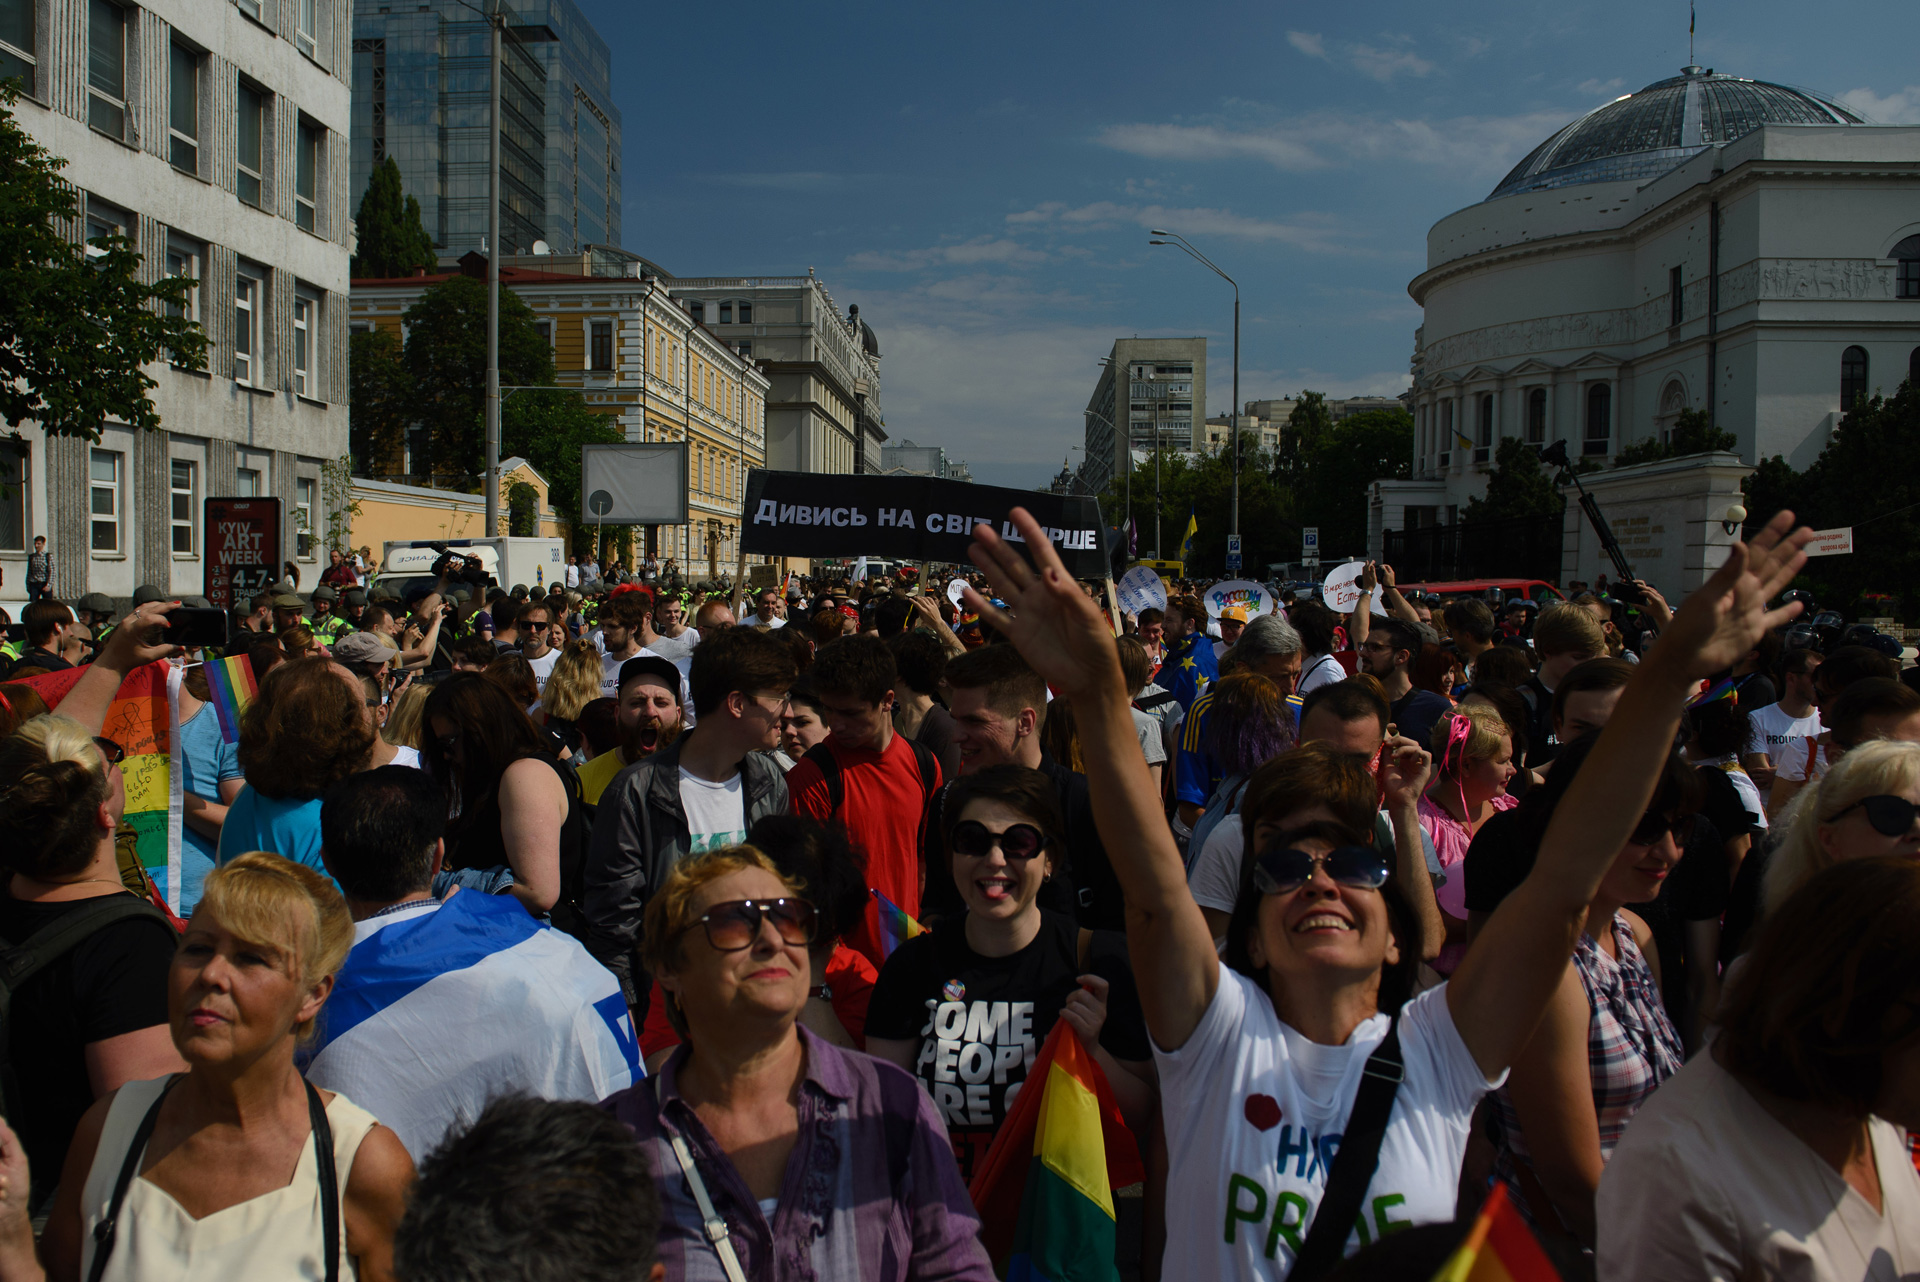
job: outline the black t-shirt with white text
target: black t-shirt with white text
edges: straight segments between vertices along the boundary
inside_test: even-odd
[[[963,1178],[970,1179],[1015,1099],[1038,1052],[1083,972],[1109,980],[1108,1010],[1099,1041],[1116,1060],[1147,1060],[1151,1053],[1122,934],[1095,930],[1085,971],[1078,964],[1079,929],[1070,916],[1041,909],[1042,925],[1033,942],[1019,952],[999,959],[980,956],[966,942],[963,916],[952,917],[937,930],[905,942],[889,957],[872,992],[865,1030],[867,1037],[919,1042],[914,1070],[946,1122]]]

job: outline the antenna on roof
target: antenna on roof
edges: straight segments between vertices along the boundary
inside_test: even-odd
[[[1695,4],[1690,0],[1689,9],[1689,66],[1695,64],[1694,49],[1694,41],[1696,22]]]

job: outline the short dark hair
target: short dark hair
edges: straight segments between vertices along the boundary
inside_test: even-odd
[[[815,908],[818,919],[817,941],[824,942],[851,932],[863,919],[870,898],[865,875],[865,858],[855,850],[844,829],[837,823],[823,825],[809,816],[771,815],[754,822],[746,841],[763,852],[787,879],[800,885],[802,894]]]
[[[1394,651],[1404,650],[1409,652],[1409,666],[1421,653],[1425,640],[1418,628],[1404,620],[1392,617],[1381,620],[1374,620],[1371,625],[1371,631],[1382,635]]]
[[[416,767],[391,765],[349,775],[326,792],[319,819],[326,867],[347,897],[364,903],[385,904],[431,888],[434,846],[445,834],[448,808],[446,794],[432,775]]]
[[[972,650],[949,661],[944,678],[951,689],[986,689],[988,705],[1003,716],[1016,716],[1023,707],[1031,707],[1044,718],[1047,707],[1046,684],[1014,646],[992,645]]]
[[[548,597],[530,599],[522,608],[516,617],[516,626],[523,624],[531,625],[528,617],[536,611],[544,612],[547,616],[546,623],[537,626],[549,626],[558,612]]]
[[[857,634],[840,638],[821,647],[810,672],[815,688],[826,695],[844,694],[876,706],[895,688],[898,675],[893,653],[879,637]]]
[[[1303,725],[1307,715],[1323,706],[1342,723],[1369,718],[1376,720],[1384,732],[1391,719],[1390,706],[1375,691],[1362,684],[1349,680],[1340,680],[1320,686],[1308,694],[1300,707],[1299,720]]]
[[[1144,644],[1135,635],[1125,634],[1115,638],[1119,661],[1129,697],[1136,695],[1143,689],[1149,676],[1147,655]]]
[[[1551,717],[1556,720],[1564,719],[1566,700],[1573,694],[1601,692],[1624,688],[1630,681],[1636,666],[1622,659],[1600,658],[1585,661],[1572,668],[1554,689],[1551,706]]]
[[[890,637],[888,643],[893,653],[899,678],[908,688],[917,694],[932,696],[937,695],[949,661],[946,645],[930,633],[919,631],[909,631]]]
[[[1143,628],[1155,624],[1164,623],[1164,611],[1153,606],[1140,611],[1136,617],[1137,625]]]
[[[940,807],[947,831],[940,833],[941,844],[951,865],[951,832],[970,802],[983,799],[997,802],[1032,819],[1048,841],[1047,852],[1057,875],[1067,868],[1068,854],[1058,789],[1049,775],[1028,766],[1008,763],[961,775],[955,780]]]
[[[1495,627],[1494,614],[1486,603],[1477,599],[1467,598],[1445,604],[1445,621],[1448,628],[1459,632],[1479,643],[1484,644],[1491,642]]]
[[[1524,685],[1534,672],[1529,652],[1522,646],[1501,644],[1493,646],[1474,660],[1472,675],[1475,684],[1495,684],[1513,687]]]
[[[798,674],[790,650],[765,633],[749,628],[726,628],[705,636],[693,653],[688,677],[689,691],[697,717],[705,717],[719,708],[730,693],[776,689],[785,693]]]
[[[789,704],[801,704],[813,709],[817,714],[821,708],[819,692],[815,689],[810,674],[803,674],[791,684],[788,693]]]
[[[1920,695],[1898,680],[1874,677],[1852,683],[1832,704],[1830,728],[1834,739],[1842,749],[1852,748],[1860,742],[1866,718],[1887,715],[1909,715],[1920,710]]]
[[[68,606],[57,601],[41,599],[30,603],[23,612],[22,621],[29,644],[37,647],[48,640],[59,627],[74,621],[76,616]]]
[[[904,597],[892,597],[880,603],[873,612],[876,632],[884,639],[890,639],[905,632],[913,613],[912,601]]]
[[[650,602],[646,596],[638,592],[627,592],[613,596],[600,611],[599,620],[603,627],[608,624],[628,630],[638,630],[651,613]]]
[[[500,1278],[609,1282],[629,1282],[644,1277],[656,1259],[659,1209],[647,1155],[626,1125],[594,1103],[509,1096],[492,1100],[471,1127],[451,1131],[423,1160],[394,1239],[394,1271],[408,1282],[488,1282]]]
[[[1331,653],[1338,621],[1332,610],[1319,601],[1304,600],[1296,602],[1287,612],[1290,622],[1301,638],[1304,652],[1310,655],[1326,655]]]
[[[1815,671],[1814,679],[1831,691],[1838,693],[1858,681],[1873,678],[1899,679],[1899,661],[1868,647],[1854,645],[1838,647]]]
[[[510,695],[518,707],[524,709],[539,701],[539,684],[530,662],[518,651],[499,651],[482,670],[482,675]]]

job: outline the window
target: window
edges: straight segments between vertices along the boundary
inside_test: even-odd
[[[693,321],[698,324],[705,324],[705,307],[703,302],[692,302],[689,307],[689,313]]]
[[[121,550],[120,527],[120,479],[122,455],[117,452],[96,449],[91,452],[90,469],[91,513],[91,551],[116,553]]]
[[[198,173],[200,56],[192,50],[174,42],[169,49],[169,159],[175,167],[189,173]]]
[[[129,232],[129,216],[90,194],[85,197],[86,218],[86,238],[89,242],[117,237],[127,237]],[[107,249],[90,244],[86,253],[90,260],[96,260],[106,255]]]
[[[539,320],[535,322],[536,330],[543,344],[551,348],[553,340],[552,335],[552,320]]]
[[[125,74],[126,66],[126,15],[123,9],[107,0],[90,0],[88,37],[89,45],[89,97],[88,120],[91,127],[118,138],[124,138],[126,130]]]
[[[234,354],[233,379],[250,387],[256,383],[259,328],[258,320],[261,282],[255,278],[242,274],[236,276],[234,330],[233,336]]]
[[[238,5],[244,13],[257,20],[262,19],[262,9],[261,0],[237,0]]]
[[[736,348],[739,354],[742,358],[751,359],[752,355],[752,342],[743,340],[736,343]]]
[[[173,459],[170,463],[170,518],[173,553],[183,555],[192,555],[195,550],[195,501],[197,485],[197,465],[193,460]]]
[[[36,0],[0,0],[0,79],[19,78],[25,94],[34,95],[37,89],[35,48],[36,40]]]
[[[727,302],[722,302],[719,306],[719,323],[726,324],[732,323],[733,317],[733,308],[731,303]]]
[[[1546,389],[1536,388],[1529,391],[1528,400],[1526,439],[1532,444],[1544,445],[1546,438]]]
[[[1475,457],[1475,462],[1487,462],[1490,457],[1494,434],[1495,398],[1493,394],[1482,394],[1478,401],[1478,424]]]
[[[1906,238],[1897,244],[1891,252],[1891,256],[1897,261],[1897,297],[1920,299],[1920,234]],[[4,39],[4,34],[0,32],[0,39]]]
[[[300,51],[310,57],[314,56],[316,49],[316,0],[296,0],[296,44]]]
[[[169,314],[197,323],[200,317],[199,296],[199,282],[201,278],[201,247],[180,237],[169,237],[166,253],[166,275],[170,277],[192,279],[195,283],[179,304],[168,304]]]
[[[1684,317],[1683,294],[1683,266],[1676,265],[1670,269],[1669,275],[1670,317],[1669,324],[1676,326],[1682,323]]]
[[[259,497],[261,493],[261,471],[255,468],[241,467],[236,470],[234,491],[236,497]]]
[[[1590,455],[1606,455],[1609,451],[1611,408],[1611,385],[1596,382],[1589,387],[1587,395],[1587,413],[1583,454]]]
[[[752,302],[742,301],[738,305],[738,319],[740,324],[748,324],[752,322]]]
[[[1849,346],[1843,353],[1841,365],[1841,412],[1851,412],[1858,401],[1867,395],[1869,366],[1867,353],[1863,347]]]
[[[237,155],[238,159],[237,192],[240,199],[257,207],[264,207],[263,190],[264,169],[262,144],[265,125],[265,95],[260,91],[243,83],[238,88]]]
[[[610,371],[613,367],[613,326],[611,321],[591,321],[590,326],[590,359],[589,368],[596,371]]]
[[[1443,442],[1451,448],[1454,438],[1455,402],[1450,398],[1441,403],[1442,434]]]
[[[26,551],[28,456],[24,447],[12,448],[0,447],[0,551]]]
[[[298,226],[309,231],[316,231],[316,177],[320,161],[322,128],[304,121],[299,123],[296,144],[295,185],[295,221]]]
[[[315,302],[312,298],[297,296],[293,304],[293,391],[300,396],[311,396],[315,383],[313,376],[313,339]]]
[[[354,320],[349,322],[348,329],[349,335],[373,333],[376,327],[371,321]]]
[[[314,539],[312,517],[317,485],[314,478],[296,478],[296,499],[294,507],[297,558],[303,560],[314,560]]]

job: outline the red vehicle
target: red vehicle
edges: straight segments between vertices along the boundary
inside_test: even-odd
[[[1513,578],[1509,579],[1488,579],[1406,584],[1397,585],[1403,594],[1414,592],[1432,593],[1448,599],[1475,597],[1495,605],[1516,596],[1535,601],[1543,606],[1565,600],[1563,594],[1553,585],[1542,580]]]

